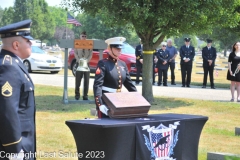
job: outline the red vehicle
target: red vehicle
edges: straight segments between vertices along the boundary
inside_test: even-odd
[[[124,47],[122,50],[122,54],[118,58],[125,62],[128,68],[128,70],[131,76],[136,75],[136,63],[135,50],[132,46],[127,43],[124,43]],[[99,50],[93,50],[93,53],[92,58],[89,63],[91,73],[95,73],[96,67],[99,60],[100,54],[98,51]],[[76,68],[76,60],[74,54],[74,49],[73,49],[69,52],[68,63],[68,67],[71,71],[72,70],[73,75],[75,76]],[[103,53],[103,58],[107,58],[108,56],[107,50],[106,49]]]

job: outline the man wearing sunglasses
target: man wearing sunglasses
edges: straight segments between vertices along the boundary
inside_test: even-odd
[[[75,78],[75,99],[78,100],[79,100],[80,96],[80,92],[79,90],[81,83],[82,78],[84,77],[83,95],[83,100],[88,100],[89,81],[90,76],[90,72],[82,71],[76,71]],[[77,63],[76,68],[77,68],[79,64],[78,64],[80,59],[86,59],[89,67],[89,61],[91,60],[92,56],[92,50],[90,49],[76,49],[75,48],[74,53],[76,60]],[[81,41],[82,40],[86,40],[87,36],[86,32],[84,31],[83,31],[80,36]]]
[[[161,49],[158,50],[155,54],[158,60],[157,62],[158,74],[158,86],[161,86],[162,82],[162,79],[163,81],[163,86],[168,86],[167,83],[167,72],[169,63],[170,55],[168,50],[166,50],[166,46],[167,44],[166,42],[162,42],[161,45]],[[163,76],[163,79],[162,78]]]

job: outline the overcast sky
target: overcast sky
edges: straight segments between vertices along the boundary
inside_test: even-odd
[[[16,1],[14,0],[0,0],[0,5],[3,9],[7,7],[13,6],[14,2]],[[61,1],[62,0],[45,0],[48,4],[50,6],[56,6],[60,5]]]

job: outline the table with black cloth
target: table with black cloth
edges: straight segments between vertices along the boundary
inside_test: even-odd
[[[78,153],[82,155],[78,160],[89,159],[119,160],[194,160],[198,160],[198,145],[201,132],[204,125],[208,119],[208,117],[197,115],[177,114],[173,114],[159,114],[151,115],[141,118],[117,119],[96,119],[74,120],[65,121],[72,132],[76,143]]]

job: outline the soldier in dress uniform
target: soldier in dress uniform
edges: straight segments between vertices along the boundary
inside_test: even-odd
[[[108,109],[103,100],[102,99],[102,95],[103,93],[112,92],[121,92],[122,86],[123,85],[125,86],[128,91],[133,92],[137,91],[135,86],[133,84],[129,74],[128,69],[124,61],[120,60],[118,57],[120,56],[121,52],[121,48],[123,47],[123,43],[126,39],[123,37],[113,37],[115,38],[110,38],[105,41],[108,45],[108,50],[109,54],[108,58],[99,61],[95,72],[95,79],[93,87],[96,105],[96,108],[98,112],[98,116],[99,118],[103,118],[108,117]]]
[[[166,47],[167,43],[166,42],[162,42],[161,45],[161,49],[158,50],[155,54],[158,60],[157,62],[158,74],[158,86],[161,86],[162,82],[162,76],[163,78],[163,86],[168,86],[167,83],[167,72],[169,63],[170,55],[169,51],[165,49],[167,48]]]
[[[76,71],[75,80],[75,99],[78,100],[79,100],[80,96],[80,92],[79,90],[81,83],[82,78],[84,77],[83,95],[83,100],[88,100],[89,81],[90,76],[90,72],[86,71]],[[90,49],[75,49],[74,54],[77,63],[76,67],[78,67],[79,60],[82,58],[87,60],[88,64],[92,57],[92,50]],[[83,31],[80,36],[80,39],[85,40],[86,40],[87,36],[87,35],[85,31]]]
[[[3,44],[2,49],[0,53],[0,85],[1,90],[0,97],[0,153],[0,159],[6,160],[10,159],[11,160],[35,160],[36,142],[35,119],[35,106],[34,89],[34,85],[28,73],[28,72],[23,64],[22,60],[28,58],[31,54],[31,40],[33,39],[30,35],[30,30],[31,20],[25,20],[20,22],[14,23],[0,28],[0,33]],[[11,157],[5,158],[6,154],[11,154]]]
[[[185,85],[188,87],[190,87],[191,78],[192,66],[193,60],[195,55],[195,51],[194,47],[190,45],[190,42],[191,38],[187,38],[183,39],[185,40],[185,45],[183,45],[180,49],[180,55],[181,59],[180,63],[181,67],[182,83],[182,87],[185,87]],[[186,80],[187,78],[187,82]]]
[[[207,80],[208,73],[209,73],[210,81],[212,90],[213,89],[215,89],[213,75],[215,63],[216,55],[216,50],[213,46],[212,48],[212,41],[211,39],[207,39],[207,46],[202,49],[203,66],[204,73],[203,84],[202,88],[206,88]]]
[[[143,45],[140,39],[140,43],[137,47],[136,45],[135,51],[136,61],[136,67],[137,71],[136,76],[136,85],[138,85],[140,81],[139,78],[142,70],[143,58]]]

